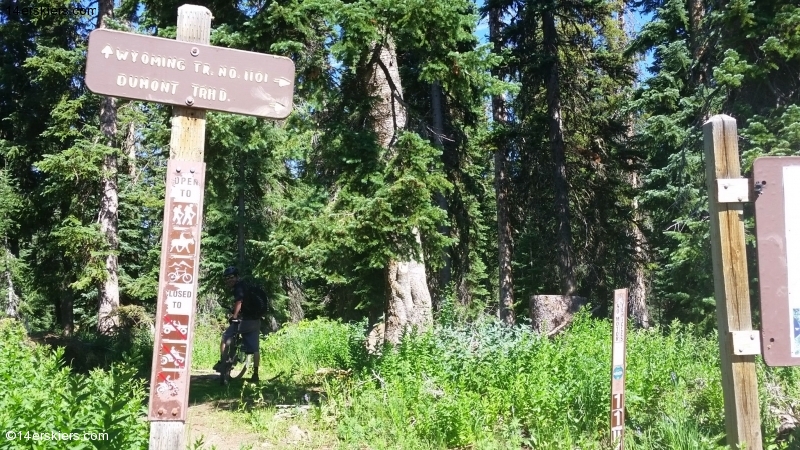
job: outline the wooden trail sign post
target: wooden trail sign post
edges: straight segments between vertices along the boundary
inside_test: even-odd
[[[110,96],[152,101],[174,105],[167,177],[155,337],[148,418],[151,422],[150,450],[172,450],[185,448],[185,423],[188,406],[192,340],[194,326],[201,236],[205,171],[204,150],[206,109],[271,118],[285,118],[291,112],[294,83],[294,63],[288,58],[209,46],[212,14],[207,8],[194,5],[184,5],[178,8],[177,41],[102,29],[95,30],[90,34],[87,56],[86,85],[92,92]]]
[[[619,289],[614,292],[613,318],[612,331],[612,354],[611,377],[611,401],[610,424],[611,443],[614,450],[622,450],[624,446],[624,403],[626,356],[627,316],[628,289]]]
[[[709,194],[709,207],[714,280],[727,440],[730,448],[740,448],[744,444],[748,450],[759,450],[763,448],[761,429],[755,359],[758,350],[749,345],[750,340],[757,343],[757,331],[752,330],[743,215],[743,202],[749,201],[749,180],[742,179],[738,149],[736,120],[726,115],[716,115],[703,125],[704,135],[707,186]]]

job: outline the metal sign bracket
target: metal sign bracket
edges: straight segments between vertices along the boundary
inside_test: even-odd
[[[742,330],[740,331],[730,331],[731,335],[733,354],[738,356],[753,355],[757,355],[761,354],[761,347],[760,330]]]
[[[739,203],[750,202],[751,182],[750,178],[725,178],[721,179],[717,179],[717,199],[718,203]]]

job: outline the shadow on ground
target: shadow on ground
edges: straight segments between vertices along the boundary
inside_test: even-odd
[[[289,375],[281,373],[270,377],[263,377],[259,383],[251,383],[245,379],[231,380],[226,386],[220,385],[219,374],[215,373],[196,373],[191,375],[189,398],[189,406],[196,405],[209,404],[217,408],[227,410],[234,410],[293,406],[318,405],[320,398],[324,394],[322,388],[317,384],[309,382],[301,382],[294,379]]]

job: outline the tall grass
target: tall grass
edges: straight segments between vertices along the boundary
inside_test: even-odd
[[[279,332],[261,339],[262,367],[265,373],[289,373],[308,382],[318,368],[351,369],[350,375],[323,379],[324,394],[318,412],[321,422],[333,424],[344,448],[404,449],[478,448],[609,449],[611,326],[607,320],[594,320],[581,312],[567,331],[553,339],[542,338],[524,327],[508,329],[488,319],[467,325],[441,325],[424,334],[407,336],[397,348],[385,348],[379,357],[366,354],[363,323],[351,325],[327,320],[318,320],[287,326]],[[716,335],[703,335],[691,327],[675,324],[665,329],[634,330],[629,333],[626,378],[626,447],[632,449],[724,449],[724,414]],[[759,365],[765,443],[773,442],[777,421],[770,412],[779,404],[791,409],[800,393],[800,375],[791,369],[767,369]],[[766,448],[795,448],[784,442]]]
[[[347,406],[338,411],[341,435],[347,440],[370,442],[371,437],[389,431],[405,441],[433,443],[440,448],[464,446],[477,442],[504,442],[541,448],[597,448],[607,440],[610,396],[610,324],[580,315],[570,330],[553,340],[543,338],[521,327],[509,330],[489,321],[477,325],[441,327],[431,333],[409,337],[397,348],[378,358],[364,361],[356,377],[343,382],[330,381],[331,400]],[[638,436],[649,436],[644,432],[667,422],[680,433],[687,414],[695,420],[694,426],[702,440],[713,442],[721,427],[722,399],[719,384],[719,370],[713,365],[716,340],[697,336],[688,330],[676,327],[668,334],[656,330],[631,333],[629,340],[627,398],[628,421],[634,446]]]

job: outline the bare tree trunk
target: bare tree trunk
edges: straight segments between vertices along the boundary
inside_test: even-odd
[[[106,239],[109,247],[109,253],[106,258],[105,266],[106,270],[106,279],[100,284],[98,303],[98,332],[105,334],[112,333],[119,323],[115,310],[119,305],[118,261],[117,252],[119,243],[118,230],[117,157],[115,151],[109,149],[104,156],[102,165],[101,174],[102,195],[99,216],[100,228]],[[106,139],[107,147],[113,147],[117,129],[116,125],[117,113],[116,99],[112,97],[103,97],[101,101],[100,116],[101,131]],[[113,0],[100,0],[97,28],[105,28],[107,19],[113,17]]]
[[[635,257],[633,276],[629,299],[631,308],[631,314],[634,320],[635,324],[643,328],[649,328],[650,324],[650,315],[647,307],[648,283],[646,273],[646,266],[648,259],[645,249],[645,237],[640,227],[642,219],[642,214],[638,204],[638,200],[634,198],[632,206],[634,211],[634,222],[632,225],[632,232],[635,248],[634,259]],[[641,183],[638,173],[633,171],[630,176],[630,183],[636,192],[641,187]]]
[[[418,229],[414,226],[412,233],[415,239],[418,252],[418,256],[408,261],[409,269],[409,281],[414,314],[413,315],[412,325],[421,329],[426,329],[433,323],[432,310],[432,301],[427,282],[426,268],[422,251],[421,237]]]
[[[513,241],[509,214],[508,197],[509,193],[507,144],[503,136],[501,141],[496,142],[496,148],[494,154],[494,165],[498,236],[499,298],[499,310],[500,320],[507,325],[515,324],[512,260],[513,252]],[[502,10],[496,7],[489,11],[489,20],[490,38],[494,46],[494,50],[498,55],[502,50],[502,44],[500,35],[502,24]],[[506,103],[503,95],[494,95],[492,99],[492,106],[493,120],[497,128],[501,129],[506,125],[507,119]],[[498,72],[494,76],[501,76]]]
[[[244,178],[245,174],[244,168],[245,164],[245,158],[240,149],[240,155],[238,171],[239,182],[238,199],[238,225],[237,248],[239,271],[243,270],[245,265],[245,236],[244,232],[245,222],[245,197],[244,199],[245,182]]]
[[[283,277],[282,282],[285,291],[289,298],[289,309],[290,319],[292,323],[300,322],[304,317],[304,312],[302,306],[303,302],[306,298],[301,286],[299,284],[295,279],[288,277]]]
[[[629,292],[629,299],[631,315],[636,325],[643,328],[650,328],[650,316],[647,306],[647,298],[649,291],[646,268],[648,260],[645,238],[641,228],[643,215],[639,207],[638,199],[634,196],[632,203],[634,221],[631,225],[631,231],[634,247],[634,257],[633,270],[631,276],[631,286]],[[616,50],[623,51],[628,45],[628,36],[625,18],[625,0],[619,3],[619,21],[622,38]],[[633,167],[628,177],[628,181],[636,196],[642,185],[638,170],[635,166],[636,160],[629,160],[629,164]],[[629,117],[627,138],[631,139],[634,134],[633,125],[634,121],[633,117]]]
[[[66,336],[72,336],[74,333],[74,293],[67,280],[65,281],[62,289],[59,307],[60,322],[63,328],[63,334]]]
[[[406,261],[389,260],[386,271],[387,281],[387,297],[385,339],[395,344],[399,342],[406,329],[410,327],[421,329],[427,328],[432,324],[431,299],[422,252],[420,232],[414,226],[411,231],[416,243],[416,256]],[[389,35],[386,42],[375,48],[378,57],[370,78],[371,95],[378,99],[372,110],[372,123],[380,145],[387,150],[386,155],[387,160],[391,159],[393,144],[397,133],[406,126],[407,114],[402,99],[402,91],[395,46]]]
[[[434,143],[439,149],[443,149],[443,143],[442,139],[444,127],[444,115],[442,105],[442,98],[441,86],[437,81],[431,84],[431,102],[433,121],[433,125]],[[439,288],[442,293],[451,280],[452,264],[449,247],[443,253],[444,264],[439,273]],[[447,199],[443,193],[437,191],[435,195],[437,205],[447,213],[449,210]],[[439,227],[439,232],[446,236],[450,236],[450,227],[445,223]]]
[[[128,130],[124,144],[125,150],[127,152],[128,160],[128,170],[129,176],[133,181],[136,176],[136,150],[135,143],[136,145],[135,132],[135,125],[133,121],[131,121],[128,126]]]
[[[388,301],[386,315],[384,336],[385,340],[394,344],[399,343],[404,332],[410,324],[411,320],[409,315],[413,313],[413,302],[411,298],[408,263],[391,260],[386,270],[387,274]]]
[[[5,264],[4,265],[4,273],[6,281],[7,297],[6,310],[5,312],[8,317],[19,318],[18,310],[19,306],[19,298],[16,294],[11,271],[11,261],[13,257],[7,246],[7,239],[6,237],[5,247],[3,248]]]
[[[688,7],[690,23],[690,43],[693,61],[696,65],[693,71],[693,82],[697,87],[705,82],[705,75],[704,64],[700,63],[705,52],[705,48],[703,44],[704,37],[702,31],[702,22],[705,15],[703,0],[689,0]]]
[[[555,208],[558,225],[557,237],[558,247],[557,258],[560,272],[562,295],[572,296],[577,288],[571,244],[570,211],[568,191],[569,187],[566,172],[566,159],[563,127],[562,108],[560,97],[558,38],[554,13],[550,10],[546,10],[543,14],[543,34],[545,53],[550,63],[546,82],[548,114],[549,118],[549,138],[554,169]]]

